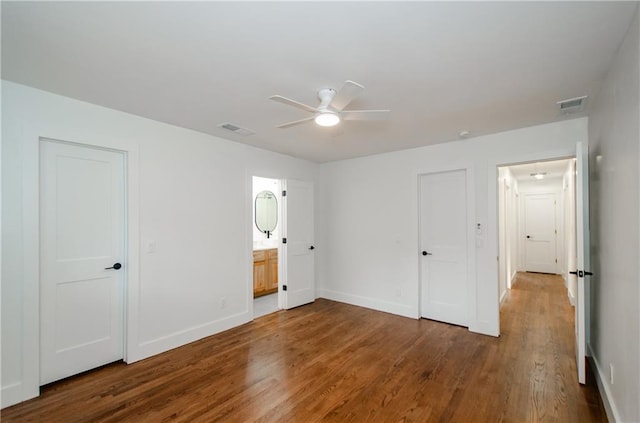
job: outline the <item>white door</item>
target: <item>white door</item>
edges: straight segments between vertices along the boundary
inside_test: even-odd
[[[547,193],[547,194],[525,194],[524,220],[525,240],[525,271],[548,273],[557,273],[556,252],[556,194]]]
[[[467,224],[467,201],[466,170],[420,175],[420,207],[421,313],[422,317],[468,327],[467,293],[468,289]]]
[[[281,288],[283,296],[283,308],[290,309],[315,301],[314,272],[314,199],[313,186],[312,182],[287,180],[284,189],[287,194],[283,197],[284,209],[284,237],[287,243],[283,243],[284,255],[282,266],[284,270],[284,276]]]
[[[579,383],[584,384],[586,380],[586,370],[585,365],[586,345],[588,337],[588,328],[586,324],[589,320],[590,290],[589,290],[590,250],[589,215],[588,147],[581,143],[577,143],[576,160],[576,227],[577,249],[577,289],[575,303],[575,324],[576,346],[576,357]]]
[[[107,269],[117,263],[124,264],[124,157],[122,153],[44,140],[40,144],[40,239],[41,283],[40,287],[41,363],[41,385],[123,358],[123,313],[124,269]]]

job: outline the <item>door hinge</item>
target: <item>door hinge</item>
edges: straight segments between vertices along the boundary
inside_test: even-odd
[[[554,230],[554,232],[557,236],[557,230]]]
[[[283,291],[287,291],[287,285],[283,285],[282,288]]]
[[[558,262],[558,260],[556,258],[555,261],[556,265]]]
[[[287,238],[285,237],[282,238],[282,243],[285,244],[287,243]]]
[[[284,198],[287,194],[287,191],[285,190],[282,191],[282,195]]]

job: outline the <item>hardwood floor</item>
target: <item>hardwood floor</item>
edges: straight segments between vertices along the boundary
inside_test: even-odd
[[[502,308],[501,315],[502,337],[496,338],[471,333],[464,328],[426,320],[414,320],[321,299],[310,305],[268,315],[248,324],[131,365],[117,363],[44,387],[40,397],[3,410],[0,415],[2,422],[213,422],[310,422],[319,421],[352,422],[376,421],[381,422],[600,422],[606,419],[593,377],[589,373],[587,386],[577,384],[573,342],[573,313],[560,277],[536,274],[520,274]]]

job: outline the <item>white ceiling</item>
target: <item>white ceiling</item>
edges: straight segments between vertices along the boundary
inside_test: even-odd
[[[474,136],[576,117],[559,115],[555,101],[585,95],[593,99],[638,5],[634,2],[278,2],[2,2],[2,78],[126,112],[318,162],[361,156],[456,140],[461,130],[468,130]],[[385,122],[344,122],[333,128],[321,128],[311,123],[287,129],[277,129],[275,125],[307,117],[307,113],[267,99],[275,93],[315,106],[317,90],[324,87],[339,88],[347,78],[365,85],[365,92],[348,108],[391,109],[391,119]],[[226,121],[255,130],[255,135],[243,137],[216,127]]]

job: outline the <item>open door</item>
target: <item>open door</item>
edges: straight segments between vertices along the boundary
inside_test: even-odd
[[[587,323],[589,319],[589,312],[590,300],[589,296],[590,256],[589,218],[588,147],[578,141],[576,151],[576,227],[577,249],[577,270],[571,273],[577,275],[577,289],[575,303],[575,325],[576,347],[576,358],[579,383],[584,384],[586,380],[586,365],[585,361],[587,337]]]
[[[284,272],[280,288],[283,295],[283,308],[289,309],[313,302],[315,298],[314,273],[314,202],[313,183],[304,181],[286,180],[284,184],[283,200],[284,222],[283,244],[284,258],[282,265]]]

